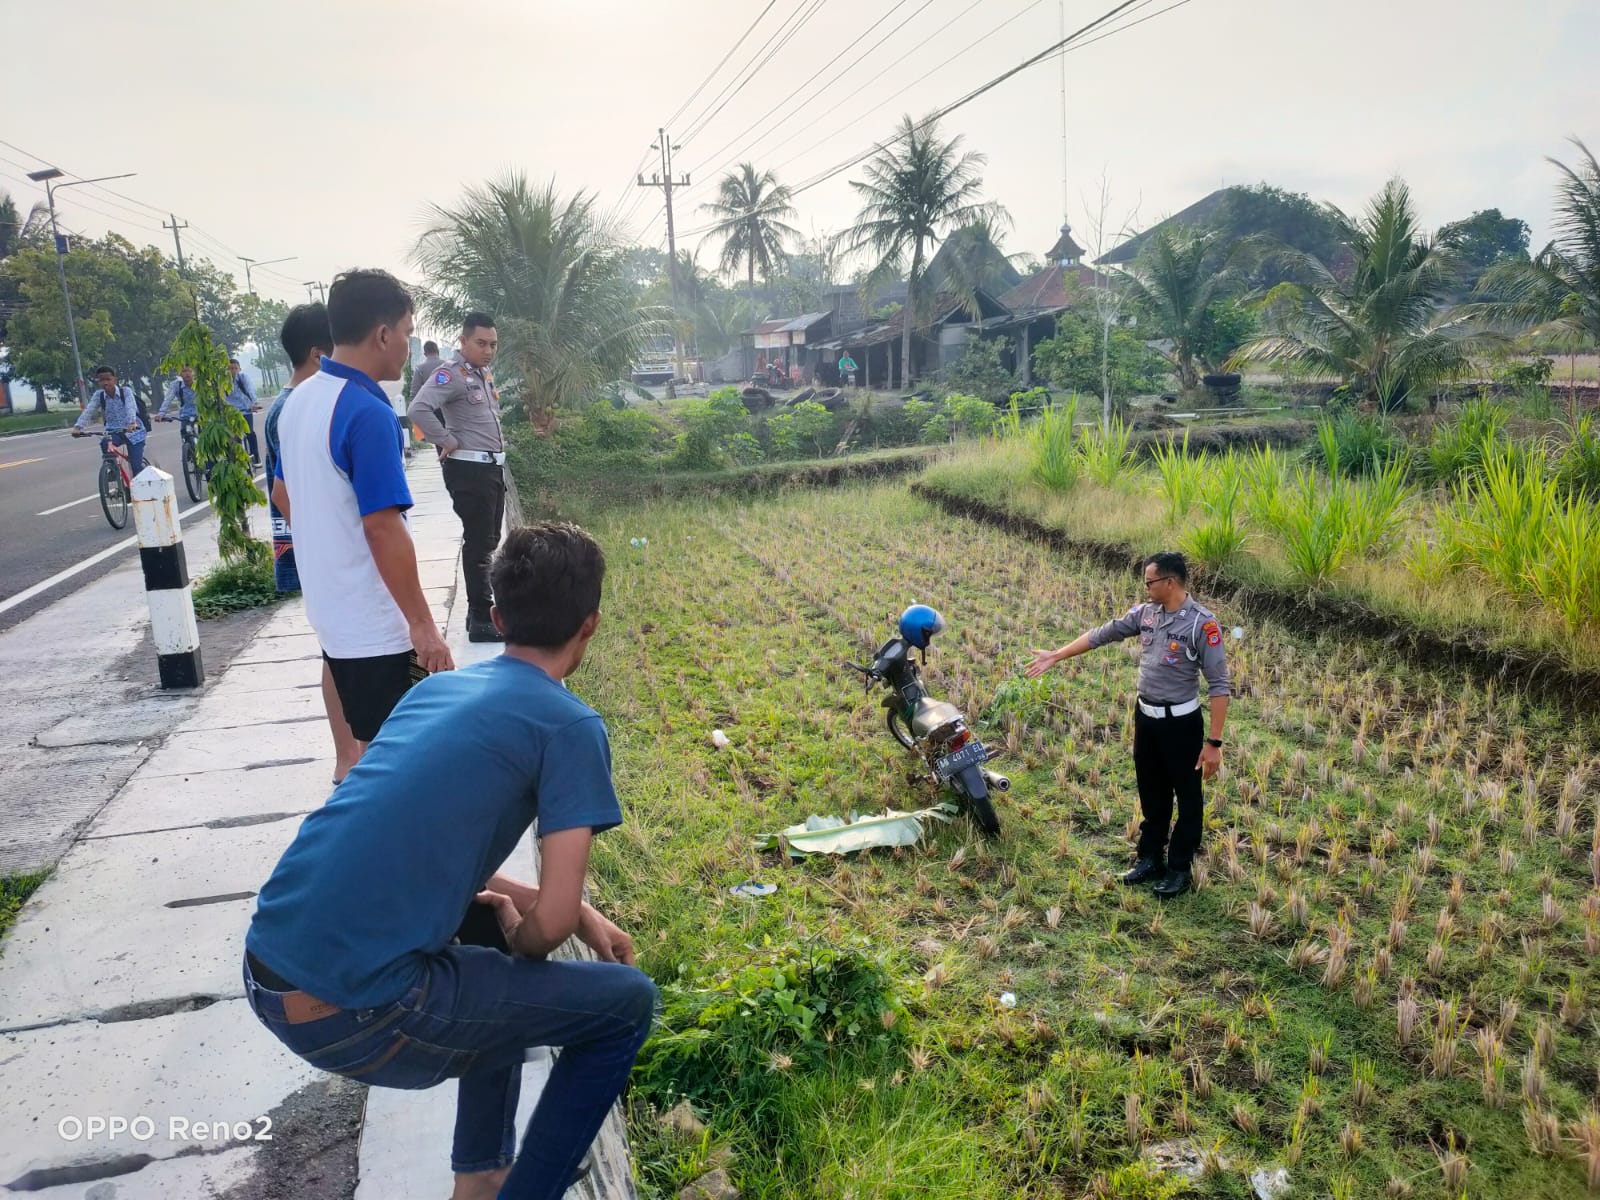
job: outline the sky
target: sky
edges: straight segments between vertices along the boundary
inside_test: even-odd
[[[798,187],[872,147],[906,112],[919,116],[970,91],[1103,14],[1120,0],[483,0],[464,7],[412,0],[274,0],[273,4],[11,0],[6,17],[8,53],[0,64],[0,185],[25,205],[43,194],[24,174],[48,163],[81,177],[135,172],[135,177],[59,195],[63,224],[91,236],[109,229],[171,250],[166,213],[188,222],[183,248],[243,275],[237,256],[293,260],[254,272],[258,291],[291,302],[349,266],[381,266],[409,277],[408,255],[432,205],[451,205],[468,186],[510,170],[594,194],[643,245],[665,244],[660,191],[634,186],[635,171],[661,169],[650,143],[672,117],[676,172],[693,180],[676,198],[678,230],[694,235],[719,174],[745,158]],[[1572,135],[1600,149],[1600,74],[1593,70],[1600,4],[1587,0],[1172,0],[1134,0],[1110,37],[1024,71],[944,119],[942,128],[986,156],[985,191],[1011,215],[1008,251],[1046,252],[1065,216],[1089,249],[1159,220],[1222,185],[1265,181],[1358,211],[1391,175],[1406,178],[1430,227],[1494,206],[1531,224],[1536,248],[1548,238],[1556,172],[1545,156],[1573,160]],[[796,225],[808,235],[838,232],[856,213],[855,168],[800,192]],[[793,35],[756,71],[766,42]]]

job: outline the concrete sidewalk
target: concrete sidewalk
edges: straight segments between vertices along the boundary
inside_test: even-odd
[[[228,664],[208,662],[209,684],[197,698],[148,697],[168,735],[116,760],[127,779],[71,845],[55,872],[24,909],[0,956],[0,1194],[25,1194],[51,1200],[249,1200],[270,1197],[376,1200],[447,1197],[454,1086],[425,1092],[373,1091],[320,1074],[284,1050],[249,1013],[238,973],[253,896],[307,812],[324,802],[330,789],[333,748],[321,708],[319,651],[298,600],[282,605]],[[490,656],[498,647],[465,642],[458,525],[432,455],[418,455],[410,471],[416,505],[411,516],[423,585],[460,666]],[[615,1112],[602,1136],[596,1174],[572,1195],[632,1198],[620,1120]],[[533,1051],[524,1077],[522,1125],[536,1098],[551,1059]],[[505,866],[524,879],[537,875],[531,838]],[[60,769],[95,769],[92,754],[81,767],[63,746]],[[92,1123],[95,1118],[130,1122],[113,1136]]]

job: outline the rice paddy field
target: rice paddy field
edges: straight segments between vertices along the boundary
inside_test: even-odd
[[[1595,804],[1600,745],[1594,716],[1405,661],[1380,643],[1218,611],[1244,635],[1230,646],[1236,690],[1224,773],[1212,786],[1195,891],[1169,904],[1120,884],[1137,818],[1130,754],[1133,651],[1109,647],[1032,682],[1020,675],[1032,647],[1060,644],[1136,602],[1137,582],[999,530],[945,514],[898,483],[761,499],[612,508],[587,519],[610,558],[602,628],[573,687],[608,718],[627,823],[597,840],[592,871],[597,902],[636,935],[642,964],[663,987],[664,1015],[635,1072],[629,1127],[642,1194],[665,1197],[719,1165],[746,1197],[1252,1197],[1256,1178],[1284,1169],[1291,1197],[1577,1197],[1600,1188],[1600,837]],[[880,707],[839,662],[866,656],[912,600],[935,604],[949,620],[925,670],[933,692],[965,708],[1014,782],[1000,805],[1003,835],[985,842],[965,819],[933,821],[919,846],[789,862],[758,839],[810,816],[920,809],[939,799],[882,729]],[[777,887],[763,899],[728,891],[752,878]]]

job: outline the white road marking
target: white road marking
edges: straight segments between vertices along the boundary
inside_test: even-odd
[[[98,493],[96,493],[43,511],[35,515],[40,516],[48,516],[85,502],[93,501],[98,499]]]
[[[136,544],[136,536],[130,536],[30,587],[0,602],[0,615],[20,606],[57,585],[110,558]],[[209,499],[178,513],[180,522],[191,515],[209,507]],[[260,483],[266,478],[264,473],[254,477],[254,482]]]

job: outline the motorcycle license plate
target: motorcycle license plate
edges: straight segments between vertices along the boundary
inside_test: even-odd
[[[980,742],[974,741],[955,754],[936,761],[934,767],[936,773],[942,781],[947,781],[970,766],[982,764],[987,760],[987,751]]]

